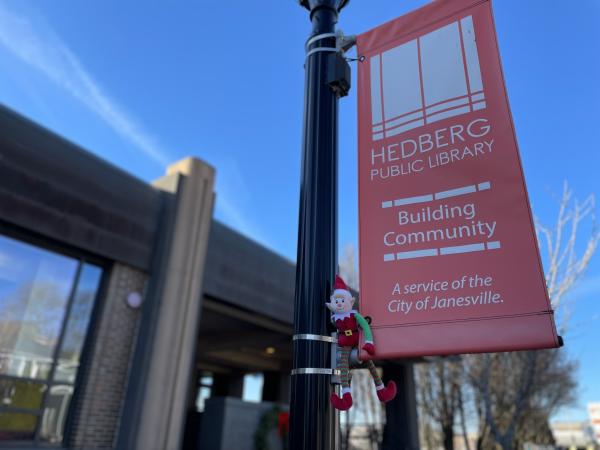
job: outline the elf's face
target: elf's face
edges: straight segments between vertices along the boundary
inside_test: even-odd
[[[326,306],[334,313],[343,313],[351,311],[354,303],[354,298],[349,295],[345,295],[341,293],[337,293],[330,297],[330,303],[326,303]]]

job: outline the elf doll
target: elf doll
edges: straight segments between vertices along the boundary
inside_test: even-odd
[[[355,301],[345,283],[340,276],[336,276],[333,293],[330,298],[330,302],[325,304],[331,312],[331,321],[336,325],[338,336],[338,345],[341,349],[341,357],[338,368],[341,372],[342,392],[342,398],[335,394],[331,394],[331,403],[337,410],[348,410],[353,404],[350,386],[349,359],[352,349],[359,345],[359,326],[365,337],[365,343],[362,348],[370,355],[375,354],[375,349],[371,330],[368,323],[356,310],[352,309]],[[393,399],[396,394],[396,386],[393,380],[385,387],[372,360],[367,360],[367,365],[374,382],[379,400],[384,403]]]

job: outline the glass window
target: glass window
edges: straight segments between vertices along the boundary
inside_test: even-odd
[[[64,428],[68,414],[68,410],[73,392],[73,386],[69,385],[53,385],[50,389],[45,405],[42,416],[42,421],[40,431],[40,438],[48,442],[55,443],[61,443],[63,439]]]
[[[44,392],[46,388],[45,384],[36,382],[16,379],[4,379],[0,378],[0,406],[5,407],[25,408],[32,409],[37,409],[41,407]]]
[[[264,378],[262,373],[251,373],[244,376],[243,392],[242,399],[249,402],[259,402],[261,401]]]
[[[102,272],[100,268],[88,264],[84,264],[80,275],[70,311],[69,317],[66,326],[65,335],[58,356],[57,366],[54,376],[54,380],[65,381],[74,383],[87,330],[90,319],[95,296],[99,286]]]
[[[0,442],[8,440],[30,440],[34,438],[37,419],[36,415],[21,413],[10,413],[0,412]]]
[[[39,379],[47,379],[52,365],[52,359],[60,333],[68,299],[73,285],[79,261],[40,249],[0,235],[0,374]]]
[[[31,441],[35,443],[61,443],[85,339],[102,274],[102,269],[84,261],[62,255],[0,235],[0,441]]]

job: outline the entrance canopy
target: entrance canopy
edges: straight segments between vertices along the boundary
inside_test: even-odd
[[[290,373],[291,367],[291,351],[295,266],[292,262],[234,231],[218,222],[213,221],[208,245],[204,283],[204,295],[199,330],[197,364],[200,369],[217,373],[233,371],[260,372],[269,371]]]

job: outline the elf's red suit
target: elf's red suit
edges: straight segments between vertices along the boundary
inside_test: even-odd
[[[354,313],[351,313],[350,317],[345,317],[343,320],[339,319],[335,321],[335,325],[338,331],[338,345],[341,347],[357,347],[359,342],[358,325]]]

